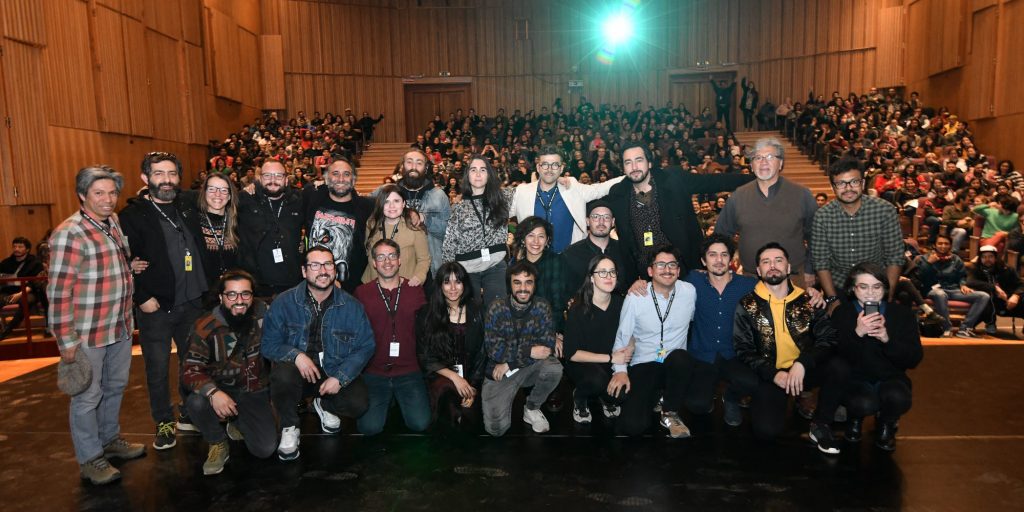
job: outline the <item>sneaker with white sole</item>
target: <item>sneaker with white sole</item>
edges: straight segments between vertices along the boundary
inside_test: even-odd
[[[531,425],[534,432],[539,433],[544,433],[550,430],[550,426],[548,421],[540,409],[532,410],[525,406],[524,405],[523,421]]]
[[[181,432],[183,431],[188,432],[194,432],[199,433],[200,431],[192,422],[188,414],[183,412],[178,417],[176,423],[176,431]]]
[[[582,404],[582,405],[574,403],[573,408],[573,418],[576,423],[584,424],[588,424],[592,422],[592,417],[589,408],[587,404]]]
[[[326,433],[335,434],[341,431],[341,422],[339,417],[327,411],[323,408],[321,398],[317,398],[313,400],[314,408],[320,419],[322,430]]]
[[[296,426],[282,428],[281,438],[277,452],[280,460],[285,461],[296,460],[300,454],[299,446],[300,442],[300,429]]]
[[[158,450],[164,450],[172,448],[176,445],[176,429],[175,422],[171,421],[158,423],[154,440],[153,447]]]
[[[602,403],[602,412],[606,418],[614,418],[618,417],[621,413],[621,406],[614,404],[608,404]]]
[[[812,422],[810,426],[809,435],[811,441],[815,443],[819,451],[827,454],[834,455],[840,453],[840,447],[838,443],[835,439],[830,427],[828,425]]]
[[[227,422],[225,430],[228,438],[233,441],[240,441],[244,440],[244,436],[242,432],[237,427],[234,422]]]
[[[964,328],[957,329],[955,336],[959,338],[976,338],[978,337],[972,328],[968,327]]]
[[[663,412],[661,415],[660,424],[669,431],[669,435],[673,438],[686,438],[690,437],[691,433],[689,429],[675,412]]]

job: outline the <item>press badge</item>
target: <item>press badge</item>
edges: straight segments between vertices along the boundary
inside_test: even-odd
[[[665,360],[668,351],[664,349],[661,349],[657,351],[656,356],[656,360],[654,360],[658,363],[663,363]]]
[[[518,367],[517,369],[512,369],[508,370],[505,374],[505,377],[510,377],[519,371]]]
[[[487,262],[491,261],[491,257],[490,253],[489,248],[485,248],[480,251],[481,255],[481,259],[486,262]]]
[[[276,248],[272,250],[272,252],[274,263],[284,263],[283,252],[281,248]]]
[[[645,231],[643,237],[644,235],[644,245],[648,247],[650,247],[654,245],[654,241],[653,232],[651,231]]]
[[[460,377],[464,378],[465,376],[463,372],[463,365],[461,364],[458,364],[454,365],[454,370],[458,375]]]
[[[391,342],[389,348],[389,357],[399,357],[400,349],[400,342]]]
[[[323,367],[324,361],[324,352],[320,351],[318,354],[319,359],[321,368]]]
[[[186,251],[184,259],[184,265],[185,263],[184,270],[187,272],[191,272],[193,269],[193,263],[192,256],[189,251]]]

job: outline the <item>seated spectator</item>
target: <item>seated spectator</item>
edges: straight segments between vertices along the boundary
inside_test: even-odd
[[[991,302],[983,317],[987,320],[986,333],[992,335],[996,334],[996,316],[1024,317],[1024,304],[1021,304],[1021,297],[1024,292],[1024,285],[1018,272],[1014,269],[1009,268],[1001,258],[995,246],[986,245],[979,248],[979,254],[977,263],[969,268],[966,284],[973,289],[986,293],[991,297]]]
[[[1010,196],[1001,196],[986,204],[980,204],[972,208],[973,212],[986,218],[981,237],[981,245],[993,245],[1002,253],[1008,234],[1017,224],[1019,217],[1017,212],[1020,202]]]
[[[46,304],[43,288],[46,282],[25,282],[27,288],[22,286],[22,281],[4,282],[0,287],[0,306],[13,305],[18,305],[10,321],[6,323],[0,317],[0,339],[4,339],[15,329],[20,325],[24,317],[24,312],[21,304],[23,297],[30,307],[38,302]],[[12,254],[0,262],[0,277],[8,278],[21,277],[31,277],[39,275],[44,271],[43,263],[35,256],[30,253],[31,243],[27,238],[18,236],[12,240]]]
[[[982,318],[983,313],[989,302],[989,294],[974,290],[966,285],[966,271],[964,263],[959,256],[951,252],[952,243],[949,236],[940,234],[937,238],[933,251],[926,256],[922,255],[916,258],[916,264],[919,270],[919,278],[928,298],[934,302],[934,311],[945,319],[943,337],[949,337],[952,329],[948,301],[953,300],[970,303],[970,308],[956,333],[958,338],[976,338],[973,329]]]

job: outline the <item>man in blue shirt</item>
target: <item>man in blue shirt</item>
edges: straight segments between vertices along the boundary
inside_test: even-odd
[[[693,375],[685,402],[686,409],[695,414],[704,414],[713,411],[713,398],[720,378],[730,382],[723,395],[724,419],[729,426],[739,426],[742,422],[742,413],[738,401],[757,387],[757,377],[749,367],[735,359],[733,340],[733,319],[737,304],[742,297],[752,292],[757,282],[753,277],[735,274],[729,267],[735,251],[735,246],[731,238],[715,233],[703,241],[701,251],[701,260],[706,270],[692,270],[684,280],[694,286],[697,300],[692,331],[687,350],[694,359]]]

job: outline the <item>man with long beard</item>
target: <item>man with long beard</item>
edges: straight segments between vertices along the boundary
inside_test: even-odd
[[[181,173],[181,163],[175,155],[163,152],[150,152],[144,158],[141,165],[141,179],[148,186],[122,210],[120,217],[134,258],[148,262],[148,267],[137,273],[133,300],[138,309],[137,323],[144,360],[151,413],[157,428],[153,445],[158,451],[175,447],[177,430],[195,430],[182,406],[176,424],[169,388],[169,371],[172,338],[179,355],[188,353],[188,332],[202,311],[202,298],[208,288],[195,233],[191,232],[176,202],[179,198]],[[189,394],[189,390],[179,383],[179,394],[183,405]],[[179,372],[182,361],[179,357]]]
[[[324,177],[324,186],[306,188],[303,193],[306,206],[306,223],[308,227],[308,247],[320,245],[329,248],[333,254],[337,279],[348,292],[353,292],[360,282],[367,263],[367,255],[364,245],[366,222],[373,208],[373,201],[357,194],[355,187],[357,172],[351,162],[339,156],[328,165]]]
[[[254,284],[252,276],[241,270],[230,270],[220,277],[218,287],[219,304],[198,319],[193,328],[181,378],[187,388],[193,392],[185,403],[189,414],[209,445],[208,457],[203,466],[204,475],[220,474],[229,458],[228,440],[244,440],[250,453],[259,458],[267,458],[274,452],[276,441],[274,418],[267,386],[269,373],[260,353],[263,319],[267,306],[254,296]],[[221,421],[228,421],[225,429]]]

